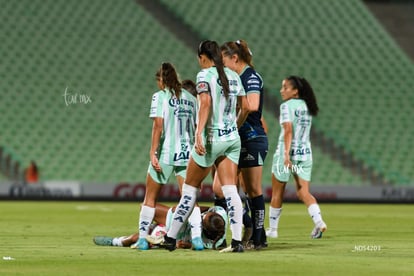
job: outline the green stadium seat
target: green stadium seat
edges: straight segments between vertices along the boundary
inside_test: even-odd
[[[90,0],[82,2],[45,0],[41,1],[6,1],[0,11],[2,26],[0,50],[4,53],[0,105],[0,124],[5,131],[0,142],[17,150],[24,163],[32,159],[39,160],[44,179],[76,179],[96,182],[121,181],[145,181],[152,122],[148,117],[151,94],[157,90],[153,75],[161,62],[169,60],[175,64],[182,78],[194,79],[198,68],[193,49],[189,49],[135,2]],[[414,85],[414,69],[412,64],[360,1],[296,1],[270,0],[254,3],[249,0],[234,0],[214,2],[199,0],[160,0],[164,5],[203,37],[215,39],[220,42],[245,38],[253,49],[255,66],[264,78],[266,89],[280,99],[279,92],[281,80],[289,74],[302,74],[310,80],[316,91],[321,111],[313,126],[328,138],[334,139],[336,144],[390,181],[397,184],[414,181],[414,173],[408,164],[413,164],[410,140],[414,133],[409,116],[414,99],[409,92]],[[340,160],[332,160],[330,156],[315,148],[315,181],[322,185],[337,183],[353,185],[366,185],[366,181],[340,164]],[[278,106],[264,113],[272,129],[271,146],[265,164],[264,182],[270,183],[271,161],[279,128],[277,120],[273,115]],[[87,93],[94,101],[88,105],[65,105],[63,96],[66,86],[74,93]],[[408,159],[394,160],[395,146],[388,146],[391,141],[398,141],[398,147]],[[261,18],[252,25],[251,20],[240,20],[233,27],[228,24],[228,18]],[[90,9],[95,11],[93,19],[89,16]],[[229,26],[223,29],[216,26]]]

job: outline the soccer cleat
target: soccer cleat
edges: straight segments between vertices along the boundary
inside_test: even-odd
[[[278,233],[277,229],[273,228],[267,228],[266,231],[266,236],[270,238],[278,238]]]
[[[246,250],[252,250],[254,249],[254,245],[252,240],[247,240],[249,241],[242,241],[242,243],[245,251]]]
[[[192,239],[192,248],[193,250],[200,251],[204,249],[204,245],[202,240],[201,237],[196,237]]]
[[[327,229],[327,225],[322,221],[315,226],[311,233],[311,238],[314,239],[318,239],[322,237],[323,231],[324,233]]]
[[[139,238],[136,244],[136,248],[142,250],[147,250],[149,249],[149,245],[146,239],[144,238]]]
[[[150,235],[146,237],[146,240],[153,245],[157,245],[162,248],[169,249],[167,250],[172,251],[176,249],[176,239],[171,238],[166,235],[154,236],[152,236]]]
[[[238,241],[232,240],[231,244],[232,245],[219,251],[219,253],[227,253],[229,252],[240,253],[244,252],[244,248],[241,241]]]
[[[264,242],[260,242],[257,244],[254,243],[253,240],[250,240],[246,242],[242,242],[243,246],[245,250],[260,250],[268,247],[268,245],[266,241]]]
[[[112,242],[113,238],[111,237],[101,236],[97,236],[93,238],[93,240],[96,245],[105,246],[112,246]]]
[[[267,243],[266,245],[261,243],[260,241],[258,244],[254,244],[254,250],[260,250],[266,247],[267,247]]]
[[[163,241],[158,245],[162,248],[164,248],[170,251],[174,251],[176,248],[176,239],[171,238],[166,235],[163,237]]]

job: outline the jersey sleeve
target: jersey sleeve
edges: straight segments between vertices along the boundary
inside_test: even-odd
[[[260,93],[261,90],[263,85],[261,78],[256,74],[250,74],[250,76],[246,79],[246,83],[245,88],[246,94],[253,93]]]
[[[153,94],[151,104],[150,112],[149,117],[152,118],[160,117],[163,118],[163,111],[162,106],[163,102],[163,98],[161,93],[157,92],[158,93]]]
[[[206,77],[206,75],[204,71],[200,71],[197,75],[196,84],[196,90],[197,94],[206,93],[212,92],[211,91],[210,86],[208,81]]]
[[[288,104],[286,103],[282,103],[280,107],[280,120],[279,118],[280,124],[287,122],[292,122],[292,119],[290,115],[289,108]]]

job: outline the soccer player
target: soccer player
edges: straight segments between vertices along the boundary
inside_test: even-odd
[[[193,239],[201,235],[204,248],[209,249],[219,249],[226,246],[226,242],[225,241],[228,217],[225,210],[218,206],[211,207],[201,206],[202,213],[200,218],[202,222],[202,233],[194,233],[199,230],[192,228],[190,223],[185,224],[178,234],[177,243],[177,247],[185,249],[192,248],[192,239]],[[150,227],[150,234],[146,238],[149,243],[150,248],[158,245],[162,241],[155,235],[151,232],[160,230],[160,234],[164,234],[170,227],[174,213],[174,209],[162,204],[157,203],[155,213],[154,220]],[[128,236],[113,237],[101,236],[96,236],[93,240],[96,245],[127,247],[136,248],[136,243],[139,238],[139,233],[135,233]]]
[[[157,80],[160,90],[153,94],[151,103],[150,116],[153,120],[152,136],[150,152],[149,156],[150,160],[146,181],[146,191],[143,203],[141,207],[138,226],[139,234],[139,238],[136,245],[138,249],[145,250],[149,248],[146,238],[148,234],[150,225],[154,218],[156,201],[163,185],[167,183],[172,173],[175,173],[181,191],[182,186],[191,149],[193,145],[196,119],[197,105],[197,99],[187,91],[183,89],[174,66],[170,63],[162,63]],[[200,250],[203,249],[201,238],[193,239],[194,246]],[[194,209],[196,222],[201,228],[201,223],[198,218],[200,213],[199,207]]]
[[[314,227],[311,233],[311,238],[321,238],[324,231],[328,228],[322,218],[319,206],[315,198],[309,191],[312,167],[312,153],[310,139],[310,131],[312,123],[312,117],[317,115],[319,108],[312,88],[306,79],[296,76],[290,76],[283,80],[280,92],[283,100],[283,102],[280,107],[280,119],[281,131],[278,142],[277,148],[273,157],[272,172],[272,196],[269,211],[269,228],[266,233],[268,237],[276,238],[278,235],[278,225],[280,216],[282,209],[283,196],[287,182],[292,174],[296,183],[296,189],[298,198],[305,204],[314,223]]]
[[[237,190],[237,166],[240,153],[240,138],[237,130],[247,115],[247,102],[241,81],[238,75],[223,65],[222,56],[217,42],[208,40],[200,43],[198,50],[198,59],[201,70],[197,75],[196,88],[198,95],[199,108],[194,148],[191,152],[190,160],[188,164],[186,176],[182,189],[181,197],[175,213],[171,227],[164,238],[162,246],[171,251],[176,249],[176,240],[178,232],[194,208],[198,191],[204,178],[209,174],[211,167],[215,164],[217,176],[222,184],[222,190],[226,199],[232,237],[231,245],[224,251],[235,252],[244,252],[241,241],[242,237],[242,203]],[[240,108],[238,117],[236,113],[236,105]]]
[[[255,71],[252,61],[252,53],[249,48],[247,42],[243,40],[225,42],[221,47],[224,65],[239,74],[249,102],[249,112],[246,120],[239,129],[239,133],[241,140],[241,152],[238,165],[241,175],[241,183],[247,195],[247,205],[251,210],[251,216],[253,227],[253,233],[251,238],[255,249],[257,250],[267,246],[264,228],[265,209],[265,205],[262,187],[262,178],[263,164],[268,151],[268,141],[266,133],[262,123],[263,95],[263,81],[261,76]]]
[[[189,92],[195,97],[197,97],[196,86],[196,85],[193,81],[189,79],[186,79],[182,81],[182,87]]]

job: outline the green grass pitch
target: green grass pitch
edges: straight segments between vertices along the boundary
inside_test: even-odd
[[[309,235],[312,228],[312,223],[303,204],[289,203],[285,204],[281,219],[278,239],[269,239],[269,247],[260,251],[247,251],[241,254],[225,253],[209,250],[198,252],[180,249],[171,252],[161,249],[142,251],[126,248],[95,246],[91,239],[96,235],[107,235],[114,236],[127,235],[136,232],[139,203],[123,202],[70,202],[0,201],[1,214],[0,219],[0,275],[211,275],[390,275],[414,275],[414,205],[392,204],[321,204],[321,210],[329,229],[321,240],[310,240]]]

